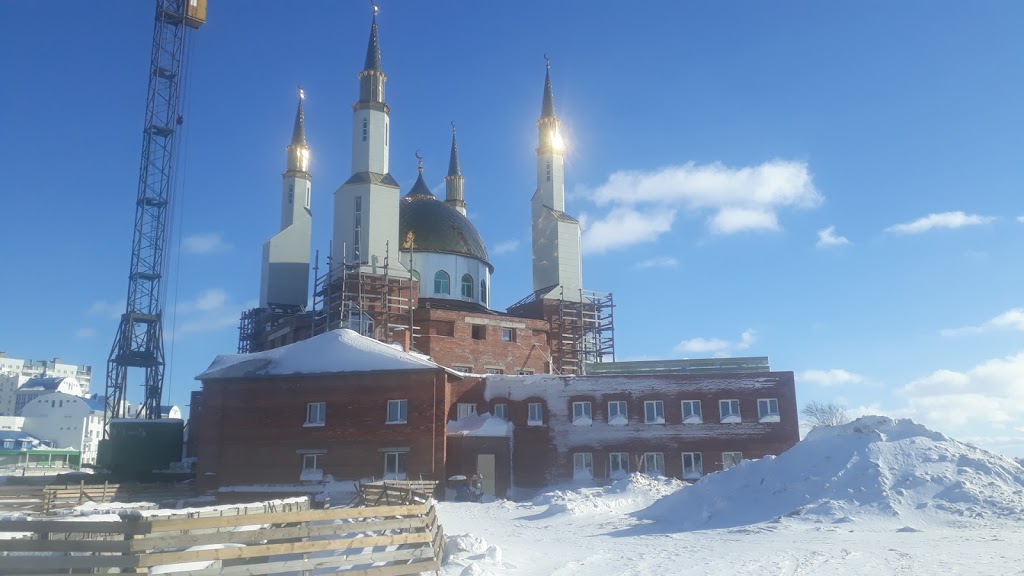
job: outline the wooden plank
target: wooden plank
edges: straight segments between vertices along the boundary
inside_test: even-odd
[[[131,551],[136,552],[166,548],[185,548],[194,546],[227,543],[240,543],[297,538],[305,538],[362,532],[369,532],[389,530],[411,530],[427,528],[434,517],[433,508],[427,517],[321,525],[308,525],[289,527],[277,527],[246,531],[223,531],[201,534],[164,535],[164,533],[137,538],[131,541]],[[259,520],[254,515],[252,519]]]
[[[106,540],[60,539],[41,540],[35,539],[19,539],[15,540],[0,540],[0,551],[21,552],[95,552],[126,553],[130,552],[130,541],[122,540]]]
[[[142,521],[138,522],[76,521],[49,520],[0,520],[0,532],[73,533],[92,532],[104,534],[129,534],[136,535],[149,533],[151,523]]]
[[[379,546],[392,546],[404,544],[413,544],[432,543],[433,535],[429,533],[413,533],[390,536],[378,536],[358,538],[322,540],[251,546],[240,548],[225,548],[219,549],[147,554],[140,556],[138,567],[142,567],[195,561],[236,559],[260,557],[282,554],[292,554],[334,551],[356,548],[365,548]]]
[[[334,568],[383,562],[402,562],[404,567],[408,567],[410,562],[415,562],[415,566],[421,566],[426,562],[434,560],[433,551],[429,548],[413,549],[348,556],[332,556],[328,557],[290,560],[215,568],[190,573],[195,576],[213,575],[230,576],[253,575],[263,575],[321,569],[326,568]],[[419,574],[420,568],[415,571],[404,572],[398,574]]]
[[[253,515],[244,515],[206,518],[153,520],[151,533],[225,527],[256,524],[275,524],[360,518],[374,518],[390,516],[424,516],[430,509],[425,505],[368,508],[353,508],[260,514],[258,522],[254,520]]]
[[[119,555],[93,556],[41,556],[37,555],[25,556],[4,556],[2,564],[5,573],[16,573],[31,569],[48,570],[87,569],[110,568],[132,568],[137,566],[140,558],[136,556]]]

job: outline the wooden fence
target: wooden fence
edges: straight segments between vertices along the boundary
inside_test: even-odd
[[[126,515],[119,521],[72,521],[48,519],[0,521],[0,532],[24,533],[25,538],[1,539],[10,534],[0,534],[0,574],[40,574],[109,572],[112,568],[146,574],[158,566],[198,575],[274,574],[325,568],[352,576],[401,576],[440,570],[443,550],[443,531],[432,505],[372,507],[195,518],[147,519]]]
[[[435,495],[439,482],[427,480],[401,481],[384,481],[356,484],[357,495],[354,501],[359,506],[381,506],[423,504],[427,503]]]
[[[38,486],[0,486],[0,511],[33,512],[52,513],[60,509],[75,507],[90,502],[100,503],[119,502],[151,502],[158,503],[173,502],[195,496],[195,491],[191,487],[179,485],[135,484],[88,484],[81,482],[77,484],[69,484]]]

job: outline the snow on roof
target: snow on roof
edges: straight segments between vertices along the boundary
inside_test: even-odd
[[[488,413],[473,415],[447,422],[447,436],[508,437],[512,436],[513,425],[505,419],[493,416]]]
[[[389,345],[361,335],[347,328],[332,331],[282,347],[257,353],[219,355],[207,369],[195,378],[199,380],[234,378],[250,378],[299,374],[331,374],[382,371],[443,369],[435,363],[396,349]]]
[[[1008,458],[950,439],[908,419],[896,420],[879,416],[866,416],[843,426],[815,428],[798,444],[780,456],[742,462],[734,468],[702,477],[696,484],[664,498],[636,514],[637,519],[659,522],[666,528],[680,531],[741,526],[788,517],[807,517],[816,521],[849,522],[868,517],[917,523],[954,518],[995,518],[1018,519],[1024,514],[1024,469]],[[714,454],[704,453],[706,467]]]

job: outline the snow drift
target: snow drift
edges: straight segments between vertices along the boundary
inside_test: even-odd
[[[906,520],[945,520],[959,518],[1024,520],[1024,469],[1014,461],[946,437],[908,419],[898,420],[877,416],[866,416],[843,426],[814,428],[804,440],[781,456],[745,462],[727,471],[706,476],[695,484],[667,496],[634,514],[637,519],[654,521],[675,530],[735,527],[768,521],[785,516],[836,522],[852,521],[867,517]]]
[[[567,490],[555,490],[536,497],[530,502],[535,506],[548,506],[542,516],[547,517],[561,514],[578,515],[599,512],[615,512],[622,513],[631,512],[645,507],[683,487],[684,483],[672,478],[656,477],[635,473],[615,481],[611,485],[599,487],[575,488]]]

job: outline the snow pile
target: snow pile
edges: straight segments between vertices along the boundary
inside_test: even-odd
[[[282,347],[256,353],[218,355],[206,371],[195,377],[201,380],[223,378],[245,378],[297,374],[328,374],[388,370],[412,370],[441,369],[438,365],[347,329],[332,331]]]
[[[843,426],[815,428],[802,442],[780,456],[745,462],[727,471],[711,475],[635,514],[636,518],[671,523],[681,530],[743,526],[786,516],[803,516],[821,521],[844,522],[863,518],[938,519],[963,518],[1024,520],[1024,470],[1012,460],[948,438],[910,420],[898,420],[877,416],[866,416]]]
[[[617,480],[608,486],[557,490],[540,495],[532,500],[533,506],[547,506],[545,516],[560,514],[578,515],[599,512],[615,512],[624,513],[637,510],[650,505],[659,499],[675,492],[685,485],[674,478],[656,477],[635,473],[629,476]]]
[[[503,572],[505,567],[503,562],[501,549],[495,545],[489,545],[484,539],[468,534],[461,534],[446,537],[444,548],[445,559],[444,574],[457,574],[461,576],[483,576]]]
[[[447,436],[473,436],[506,437],[511,436],[513,425],[505,419],[493,416],[488,413],[466,416],[453,421],[448,421]]]

